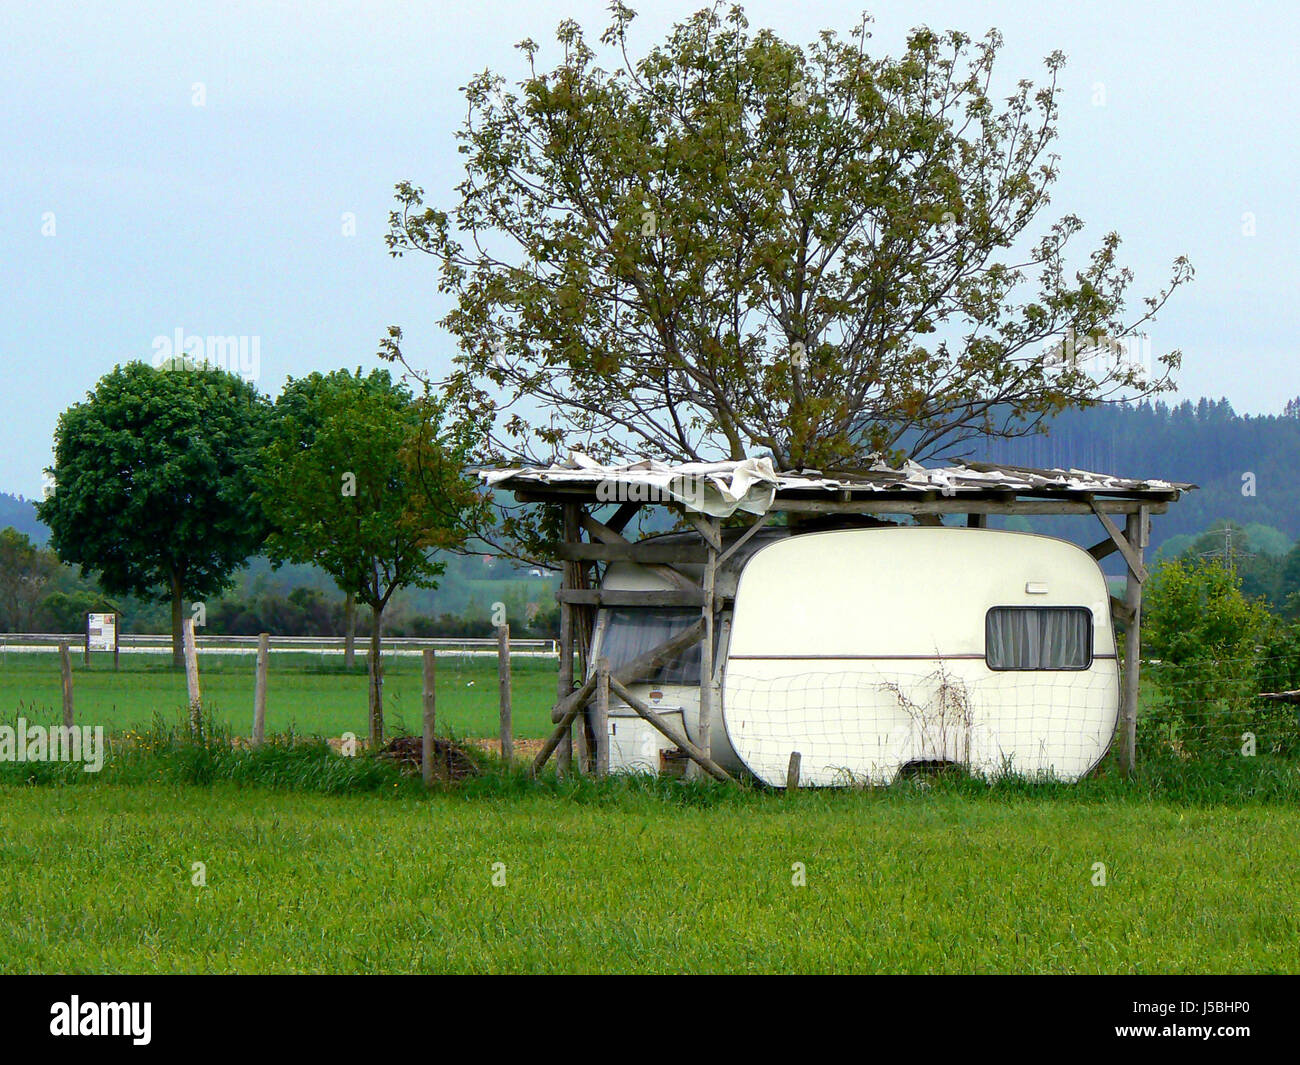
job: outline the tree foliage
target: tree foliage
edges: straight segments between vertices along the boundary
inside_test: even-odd
[[[276,402],[273,435],[261,456],[257,495],[270,526],[266,549],[273,562],[315,563],[371,609],[371,741],[377,746],[383,738],[381,635],[383,613],[396,590],[406,587],[434,587],[444,567],[434,553],[461,547],[480,517],[481,500],[463,465],[473,439],[465,430],[446,420],[444,407],[431,395],[417,397],[382,369],[363,375],[342,370],[289,381]]]
[[[613,23],[601,41],[622,60],[607,70],[574,21],[559,25],[560,61],[544,70],[534,41],[519,45],[528,68],[518,85],[488,70],[467,85],[468,119],[459,134],[467,171],[449,210],[425,205],[420,187],[401,182],[387,240],[393,255],[425,251],[440,264],[440,289],[456,301],[442,323],[460,342],[450,393],[493,426],[485,453],[543,462],[573,442],[598,455],[643,454],[674,460],[737,458],[766,450],[781,467],[853,468],[877,456],[926,458],[976,436],[1032,433],[1044,416],[1120,394],[1146,394],[1167,388],[1180,353],[1164,353],[1148,368],[1118,353],[1192,272],[1179,258],[1167,287],[1127,315],[1130,272],[1118,261],[1119,237],[1109,232],[1075,268],[1071,243],[1084,226],[1073,214],[1035,228],[1058,173],[1051,146],[1056,134],[1061,53],[1048,55],[1044,85],[1023,80],[1001,101],[992,85],[1001,37],[915,29],[899,57],[872,55],[865,18],[846,38],[829,31],[804,48],[764,30],[752,33],[740,8],[700,10],[639,60],[626,55],[631,10],[615,3]],[[401,359],[401,331],[394,326],[386,351]]]
[[[23,632],[31,631],[46,591],[46,587],[58,569],[58,560],[54,553],[33,543],[28,536],[11,527],[0,530],[0,631]],[[60,631],[78,631],[78,626],[73,629]]]
[[[233,374],[176,360],[158,368],[138,361],[118,366],[100,380],[84,402],[73,405],[60,416],[55,435],[54,491],[38,506],[38,516],[51,529],[51,543],[61,559],[95,575],[109,595],[137,595],[172,601],[173,661],[180,665],[182,600],[213,596],[229,585],[232,573],[262,544],[263,524],[252,494],[252,470],[266,430],[269,404],[252,385]]]

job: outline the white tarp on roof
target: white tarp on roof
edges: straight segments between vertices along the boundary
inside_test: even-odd
[[[909,460],[896,468],[879,461],[860,474],[841,477],[827,476],[816,470],[777,473],[768,457],[708,463],[669,464],[654,460],[604,465],[581,452],[572,451],[568,462],[542,467],[489,470],[479,474],[489,487],[508,481],[595,487],[599,498],[611,502],[679,502],[689,510],[721,518],[740,510],[758,515],[770,509],[778,491],[817,491],[863,493],[939,491],[944,497],[995,490],[1020,492],[1067,491],[1095,493],[1177,493],[1195,486],[1155,479],[1131,479],[1074,469],[1047,470],[974,463],[928,468]]]
[[[561,484],[567,481],[587,485],[595,481],[611,502],[632,501],[676,501],[693,511],[715,517],[726,517],[739,510],[754,514],[764,514],[771,506],[780,481],[769,458],[753,458],[744,460],[670,465],[659,461],[647,460],[621,465],[603,465],[581,452],[573,451],[569,464],[485,471],[481,475],[489,487],[512,477],[522,477],[542,483]]]

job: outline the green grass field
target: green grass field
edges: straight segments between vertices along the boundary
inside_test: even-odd
[[[266,726],[269,734],[293,729],[307,735],[338,736],[347,730],[364,737],[367,733],[367,680],[364,665],[344,673],[341,656],[277,653],[271,655]],[[81,655],[74,655],[74,707],[78,724],[102,725],[111,732],[147,726],[157,712],[170,719],[184,712],[187,701],[184,673],[171,670],[169,656],[122,654],[119,672],[113,673],[110,656],[99,654],[85,667]],[[466,736],[494,736],[498,730],[498,683],[496,658],[445,654],[438,657],[438,732]],[[61,720],[61,691],[58,658],[55,654],[7,653],[0,656],[0,707],[7,716],[22,713],[29,722]],[[247,735],[251,728],[255,661],[252,655],[200,655],[201,690],[205,707],[237,734]],[[516,656],[512,660],[513,715],[515,734],[524,738],[545,736],[556,691],[556,660]],[[388,731],[421,731],[421,664],[418,655],[385,657],[385,713]]]
[[[122,673],[75,665],[77,720],[146,733],[116,744],[102,774],[85,774],[77,764],[0,762],[0,903],[12,919],[0,923],[0,972],[848,971],[861,972],[1283,972],[1300,970],[1300,926],[1294,870],[1300,862],[1300,772],[1293,762],[1268,757],[1197,763],[1155,758],[1128,784],[1108,769],[1077,785],[941,778],[890,787],[781,794],[749,786],[642,779],[534,781],[481,753],[482,777],[429,791],[385,759],[340,757],[321,743],[278,738],[256,751],[228,740],[247,734],[252,698],[252,658],[213,655],[200,663],[210,725],[202,742],[151,721],[182,719],[185,681],[160,659],[124,655]],[[365,731],[365,674],[342,672],[338,658],[273,655],[267,732],[326,736]],[[496,660],[444,656],[439,667],[439,731],[481,737],[496,729]],[[52,722],[60,706],[55,656],[9,655],[0,660],[0,697],[10,716]],[[514,665],[516,730],[522,737],[543,735],[554,694],[555,662],[518,658]],[[418,725],[419,660],[394,657],[386,670],[390,730]],[[194,885],[195,862],[204,863],[207,884]]]
[[[1294,871],[1300,858],[1300,810],[1269,807],[1194,809],[1149,802],[985,797],[919,791],[770,794],[714,790],[696,807],[648,788],[611,784],[580,799],[565,794],[320,796],[244,788],[153,786],[0,787],[0,903],[12,919],[0,923],[0,972],[108,972],[747,971],[1092,973],[1286,971],[1300,969],[1300,930]],[[1096,862],[1107,865],[1107,886],[1092,886]],[[206,887],[192,885],[195,861],[206,866]],[[806,866],[806,887],[792,884],[794,863]]]

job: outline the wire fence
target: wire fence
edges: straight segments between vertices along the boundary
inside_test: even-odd
[[[789,672],[790,663],[735,662],[727,670],[723,698],[727,734],[738,756],[764,783],[783,784],[792,752],[800,752],[801,779],[810,785],[888,784],[909,768],[956,764],[983,778],[1010,775],[1075,781],[1098,765],[1109,750],[1120,719],[1120,663],[1098,659],[1088,671],[989,671],[980,663],[952,660],[941,663],[861,663],[854,666]],[[1285,699],[1265,699],[1264,693],[1300,687],[1300,655],[1175,664],[1144,663],[1138,721],[1138,758],[1161,751],[1185,758],[1232,758],[1262,754],[1292,755],[1300,751],[1300,708]]]

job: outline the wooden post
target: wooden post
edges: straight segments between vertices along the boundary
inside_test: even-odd
[[[557,682],[557,700],[563,700],[572,693],[574,676],[573,664],[574,648],[574,609],[571,603],[561,601],[560,606],[559,668]],[[565,544],[580,540],[580,518],[577,504],[563,504],[563,532]],[[573,734],[571,730],[561,738],[557,754],[557,773],[562,778],[571,773],[573,768]],[[562,589],[573,589],[576,585],[577,563],[565,561],[562,570]]]
[[[198,735],[201,725],[201,698],[193,616],[182,619],[182,628],[191,735]]]
[[[1125,605],[1131,613],[1125,636],[1125,659],[1119,735],[1119,763],[1121,775],[1127,779],[1135,768],[1136,750],[1136,719],[1139,699],[1141,642],[1140,636],[1143,571],[1143,551],[1147,542],[1148,510],[1141,506],[1137,511],[1128,513],[1124,538],[1132,548],[1132,557],[1128,557],[1125,593]]]
[[[607,777],[609,772],[609,743],[608,720],[610,685],[610,672],[608,660],[602,656],[597,663],[597,678],[595,708],[593,730],[595,734],[596,749],[595,756],[595,771],[598,778]]]
[[[90,613],[85,614],[84,635],[84,665],[88,668],[91,662],[90,631]]]
[[[702,616],[704,623],[704,633],[701,643],[701,671],[699,691],[699,721],[698,725],[699,747],[707,759],[711,756],[711,740],[713,699],[714,617],[714,599],[718,553],[717,546],[706,537],[708,552],[703,577],[703,597]],[[720,541],[720,522],[712,520],[707,523],[713,541]]]
[[[592,609],[586,606],[574,607],[573,619],[574,637],[578,658],[579,673],[584,683],[591,673],[589,658],[592,648],[594,630]],[[585,711],[576,718],[576,729],[573,740],[577,755],[577,766],[580,773],[592,772],[592,752],[589,740],[588,716]],[[567,534],[575,541],[579,541],[585,510],[580,504],[570,504],[565,518]],[[587,563],[575,563],[573,572],[574,584],[577,589],[587,589],[590,584]]]
[[[792,792],[797,790],[799,786],[801,763],[801,754],[797,751],[792,751],[789,760],[787,772],[786,784],[787,792]]]
[[[265,718],[269,663],[269,633],[259,633],[256,661],[253,725],[252,732],[252,744],[259,747],[265,740]]]
[[[508,767],[513,762],[513,751],[509,625],[505,624],[497,627],[498,647],[500,717],[500,733],[501,755]]]
[[[423,782],[426,788],[432,787],[434,782],[434,747],[436,716],[436,651],[431,648],[425,648],[422,653],[423,677],[423,708],[421,759]]]
[[[116,673],[119,669],[120,643],[120,638],[122,615],[119,613],[114,613],[114,634],[113,667]]]
[[[63,726],[72,727],[74,723],[73,692],[73,683],[70,648],[67,642],[60,642],[59,647],[62,681],[62,694]]]

